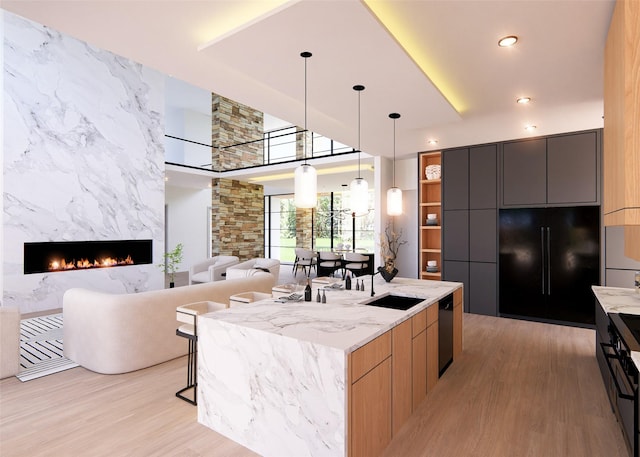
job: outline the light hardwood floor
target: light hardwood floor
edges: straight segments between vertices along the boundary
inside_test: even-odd
[[[465,348],[462,356],[448,370],[384,453],[386,457],[445,456],[509,457],[526,456],[627,457],[620,431],[609,406],[594,356],[594,331],[583,329],[465,314]],[[186,381],[186,361],[185,357],[153,367],[124,375],[101,375],[79,368],[23,383],[13,377],[0,381],[0,453],[3,457],[30,456],[255,456],[252,452],[197,423],[196,408],[173,395]]]

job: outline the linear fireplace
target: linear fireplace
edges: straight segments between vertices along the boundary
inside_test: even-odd
[[[144,264],[152,264],[152,240],[120,240],[116,241],[39,242],[24,244],[24,274],[54,272]]]

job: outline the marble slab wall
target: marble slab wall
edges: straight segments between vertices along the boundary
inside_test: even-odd
[[[22,313],[61,308],[63,292],[72,287],[82,287],[117,293],[132,292],[163,288],[163,274],[155,264],[161,261],[164,249],[164,76],[156,71],[5,11],[0,13],[4,34],[4,101],[2,106],[4,127],[3,155],[3,306],[19,306]],[[99,241],[124,239],[153,239],[153,264],[92,270],[23,275],[23,242],[64,241]]]

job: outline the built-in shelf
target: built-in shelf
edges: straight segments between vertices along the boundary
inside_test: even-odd
[[[441,272],[431,273],[426,271],[427,261],[436,261],[438,268],[442,269],[442,256],[441,252],[442,240],[441,225],[427,225],[426,226],[427,214],[435,214],[438,224],[442,223],[442,215],[441,204],[442,196],[441,179],[426,179],[426,167],[430,165],[441,165],[441,152],[425,152],[419,154],[419,218],[420,235],[419,266],[421,279],[441,280]]]

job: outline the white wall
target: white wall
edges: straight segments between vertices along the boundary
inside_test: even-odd
[[[386,193],[393,183],[393,161],[386,158],[374,157],[375,188],[380,190],[376,192],[376,231],[375,238],[378,242],[376,244],[376,266],[382,265],[382,260],[379,243],[380,237],[383,233],[388,222],[393,222],[395,232],[402,230],[402,239],[408,242],[399,249],[396,264],[399,271],[398,275],[402,277],[418,278],[418,238],[417,229],[418,225],[417,204],[417,157],[409,159],[396,161],[395,185],[403,191],[403,215],[394,217],[387,216]]]
[[[211,234],[211,219],[209,214],[211,203],[212,189],[194,189],[166,186],[165,195],[167,214],[166,222],[167,226],[167,247],[170,251],[179,243],[183,244],[183,260],[177,271],[187,271],[192,264],[206,259],[211,256],[209,241]]]

